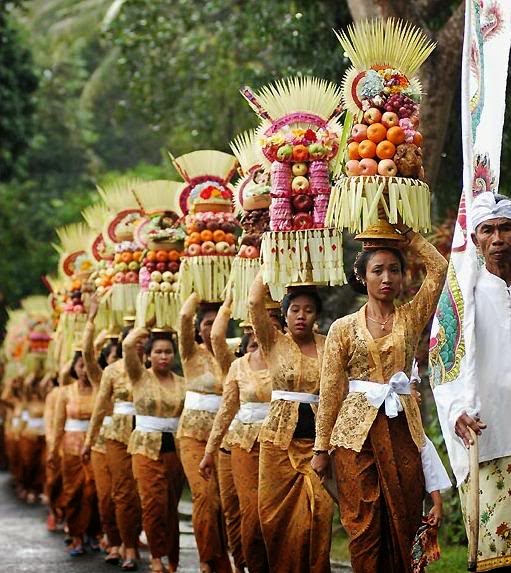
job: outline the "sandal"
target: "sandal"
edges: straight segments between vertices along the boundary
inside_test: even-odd
[[[69,550],[69,555],[72,557],[76,557],[81,556],[85,554],[85,551],[82,545],[78,545]]]
[[[136,560],[134,559],[127,559],[122,563],[121,568],[124,571],[137,571],[138,569],[138,565]]]
[[[117,553],[112,553],[114,554],[109,554],[105,557],[104,562],[110,565],[117,565],[120,563],[121,559],[120,555]]]

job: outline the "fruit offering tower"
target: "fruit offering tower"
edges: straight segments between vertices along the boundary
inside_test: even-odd
[[[195,290],[203,302],[217,302],[222,301],[230,274],[232,261],[236,252],[236,238],[241,230],[233,210],[233,188],[229,183],[236,171],[237,163],[236,158],[229,154],[212,150],[200,150],[172,159],[174,164],[185,182],[179,197],[181,209],[185,215],[185,225],[186,233],[184,255],[181,262],[180,293],[184,300]]]
[[[269,231],[270,219],[269,209],[271,201],[270,174],[270,162],[260,153],[257,132],[254,130],[240,134],[231,144],[231,148],[240,165],[240,177],[235,186],[234,198],[236,213],[240,218],[243,233],[239,240],[239,246],[238,253],[233,262],[231,274],[232,295],[233,293],[232,317],[236,320],[248,321],[248,307],[247,302],[250,288],[260,269],[260,249],[263,232]]]
[[[143,255],[141,246],[134,239],[135,230],[143,216],[143,211],[134,192],[142,182],[138,180],[122,179],[107,187],[98,188],[99,193],[110,213],[103,227],[103,236],[107,247],[113,251],[113,260],[111,265],[107,265],[106,274],[112,284],[111,289],[108,294],[111,302],[112,324],[117,327],[123,327],[123,316],[135,314],[137,296],[139,291],[139,272]]]
[[[338,159],[341,127],[338,122],[340,91],[334,84],[316,78],[307,77],[285,79],[263,88],[255,94],[249,87],[242,89],[242,94],[261,119],[261,124],[258,130],[261,152],[271,164],[270,175],[271,196],[270,215],[270,232],[265,233],[261,245],[264,281],[269,285],[273,298],[282,299],[285,284],[305,281],[334,285],[343,284],[345,280],[343,271],[341,234],[337,231],[326,227],[325,220],[331,190],[330,175],[335,171]]]
[[[429,187],[424,181],[422,138],[420,131],[420,104],[422,97],[421,83],[415,74],[434,48],[434,44],[417,28],[398,20],[387,19],[358,22],[337,36],[343,49],[353,64],[344,77],[342,86],[343,104],[351,118],[352,127],[346,146],[342,151],[346,161],[344,171],[333,190],[327,218],[328,224],[358,232],[375,223],[382,216],[396,224],[399,214],[405,223],[418,231],[430,230],[430,204]]]
[[[79,341],[86,323],[87,313],[86,309],[89,297],[94,288],[89,279],[94,267],[94,262],[83,248],[89,244],[91,236],[90,228],[84,223],[75,223],[55,230],[60,240],[59,244],[54,245],[60,255],[59,264],[59,272],[65,279],[65,300],[56,333],[59,343],[58,353],[60,366],[66,363],[72,356],[73,349],[77,341]]]
[[[136,321],[137,326],[153,325],[159,329],[176,329],[181,302],[179,292],[179,284],[180,268],[186,234],[182,224],[182,213],[179,203],[179,197],[184,184],[166,180],[155,180],[140,185],[133,191],[145,215],[135,229],[135,241],[144,250],[139,275],[140,291],[137,298]]]

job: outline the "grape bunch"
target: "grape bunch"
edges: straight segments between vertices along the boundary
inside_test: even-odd
[[[395,94],[390,96],[385,103],[384,107],[386,111],[394,112],[398,115],[400,119],[409,118],[413,115],[418,114],[418,104],[411,99],[407,96],[403,94]]]

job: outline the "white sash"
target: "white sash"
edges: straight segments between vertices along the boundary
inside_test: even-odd
[[[22,410],[21,415],[21,420],[25,422],[29,422],[28,421],[30,417],[29,411],[25,409],[26,410]]]
[[[243,424],[249,424],[258,422],[262,422],[266,417],[269,411],[270,407],[270,403],[266,402],[249,402],[241,404],[237,417]]]
[[[184,408],[192,410],[207,411],[215,414],[220,408],[222,397],[214,394],[203,394],[191,391],[187,391],[185,397]]]
[[[112,416],[105,416],[103,419],[102,426],[104,427],[108,427],[112,425],[113,421],[113,420]]]
[[[82,420],[78,419],[67,419],[65,423],[65,428],[64,428],[66,432],[87,432],[89,424],[89,419]]]
[[[34,418],[30,417],[27,422],[27,428],[39,431],[39,432],[43,433],[45,428],[45,421],[43,417]]]
[[[349,391],[354,392],[363,393],[371,405],[378,409],[384,402],[385,406],[385,414],[390,418],[396,417],[403,409],[398,395],[407,395],[411,394],[410,385],[410,381],[404,372],[398,372],[391,377],[388,383],[384,384],[362,380],[351,380],[349,383]]]
[[[318,395],[301,392],[283,391],[277,390],[273,390],[271,396],[271,401],[281,400],[298,402],[312,404],[317,404],[319,401],[319,397]]]
[[[113,413],[117,415],[136,415],[136,410],[133,402],[123,401],[114,402]]]
[[[136,415],[136,425],[135,430],[143,432],[160,432],[175,433],[177,430],[179,421],[179,417],[172,417],[166,418],[150,416],[146,416]]]

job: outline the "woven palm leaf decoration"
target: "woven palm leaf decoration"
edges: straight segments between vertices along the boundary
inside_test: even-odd
[[[331,193],[330,175],[336,170],[342,127],[339,120],[341,97],[340,88],[331,82],[312,77],[295,77],[280,80],[255,92],[246,86],[240,91],[261,120],[258,130],[260,152],[271,164],[271,180],[270,231],[264,234],[261,245],[264,281],[268,284],[273,298],[279,300],[283,297],[285,284],[303,282],[337,285],[345,282],[342,259],[342,242],[340,233],[325,226],[325,217]]]
[[[187,298],[194,290],[204,302],[217,302],[223,299],[236,249],[236,239],[240,232],[239,224],[235,215],[233,199],[234,189],[230,182],[237,169],[237,159],[232,155],[214,150],[199,150],[175,158],[171,155],[173,163],[185,182],[180,194],[180,205],[185,215],[185,228],[186,232],[185,245],[181,266],[179,291],[183,299]]]
[[[352,63],[342,81],[343,104],[352,117],[351,132],[342,150],[344,171],[340,176],[333,191],[326,219],[328,224],[340,228],[347,228],[354,232],[359,232],[383,217],[395,224],[400,216],[406,224],[418,231],[428,231],[430,227],[430,202],[429,187],[424,181],[422,154],[422,136],[419,131],[420,115],[420,104],[423,95],[420,81],[416,74],[435,46],[426,36],[421,29],[403,21],[391,18],[387,20],[379,19],[362,21],[352,25],[345,31],[337,34],[340,44]]]
[[[248,320],[248,307],[247,302],[250,288],[254,281],[260,268],[260,247],[262,234],[269,229],[269,208],[271,200],[270,190],[270,170],[271,164],[261,151],[257,130],[250,130],[240,134],[229,144],[239,163],[240,177],[235,185],[234,200],[236,212],[240,218],[243,233],[240,239],[240,245],[232,266],[230,282],[233,296],[232,313],[232,318],[244,321]]]

